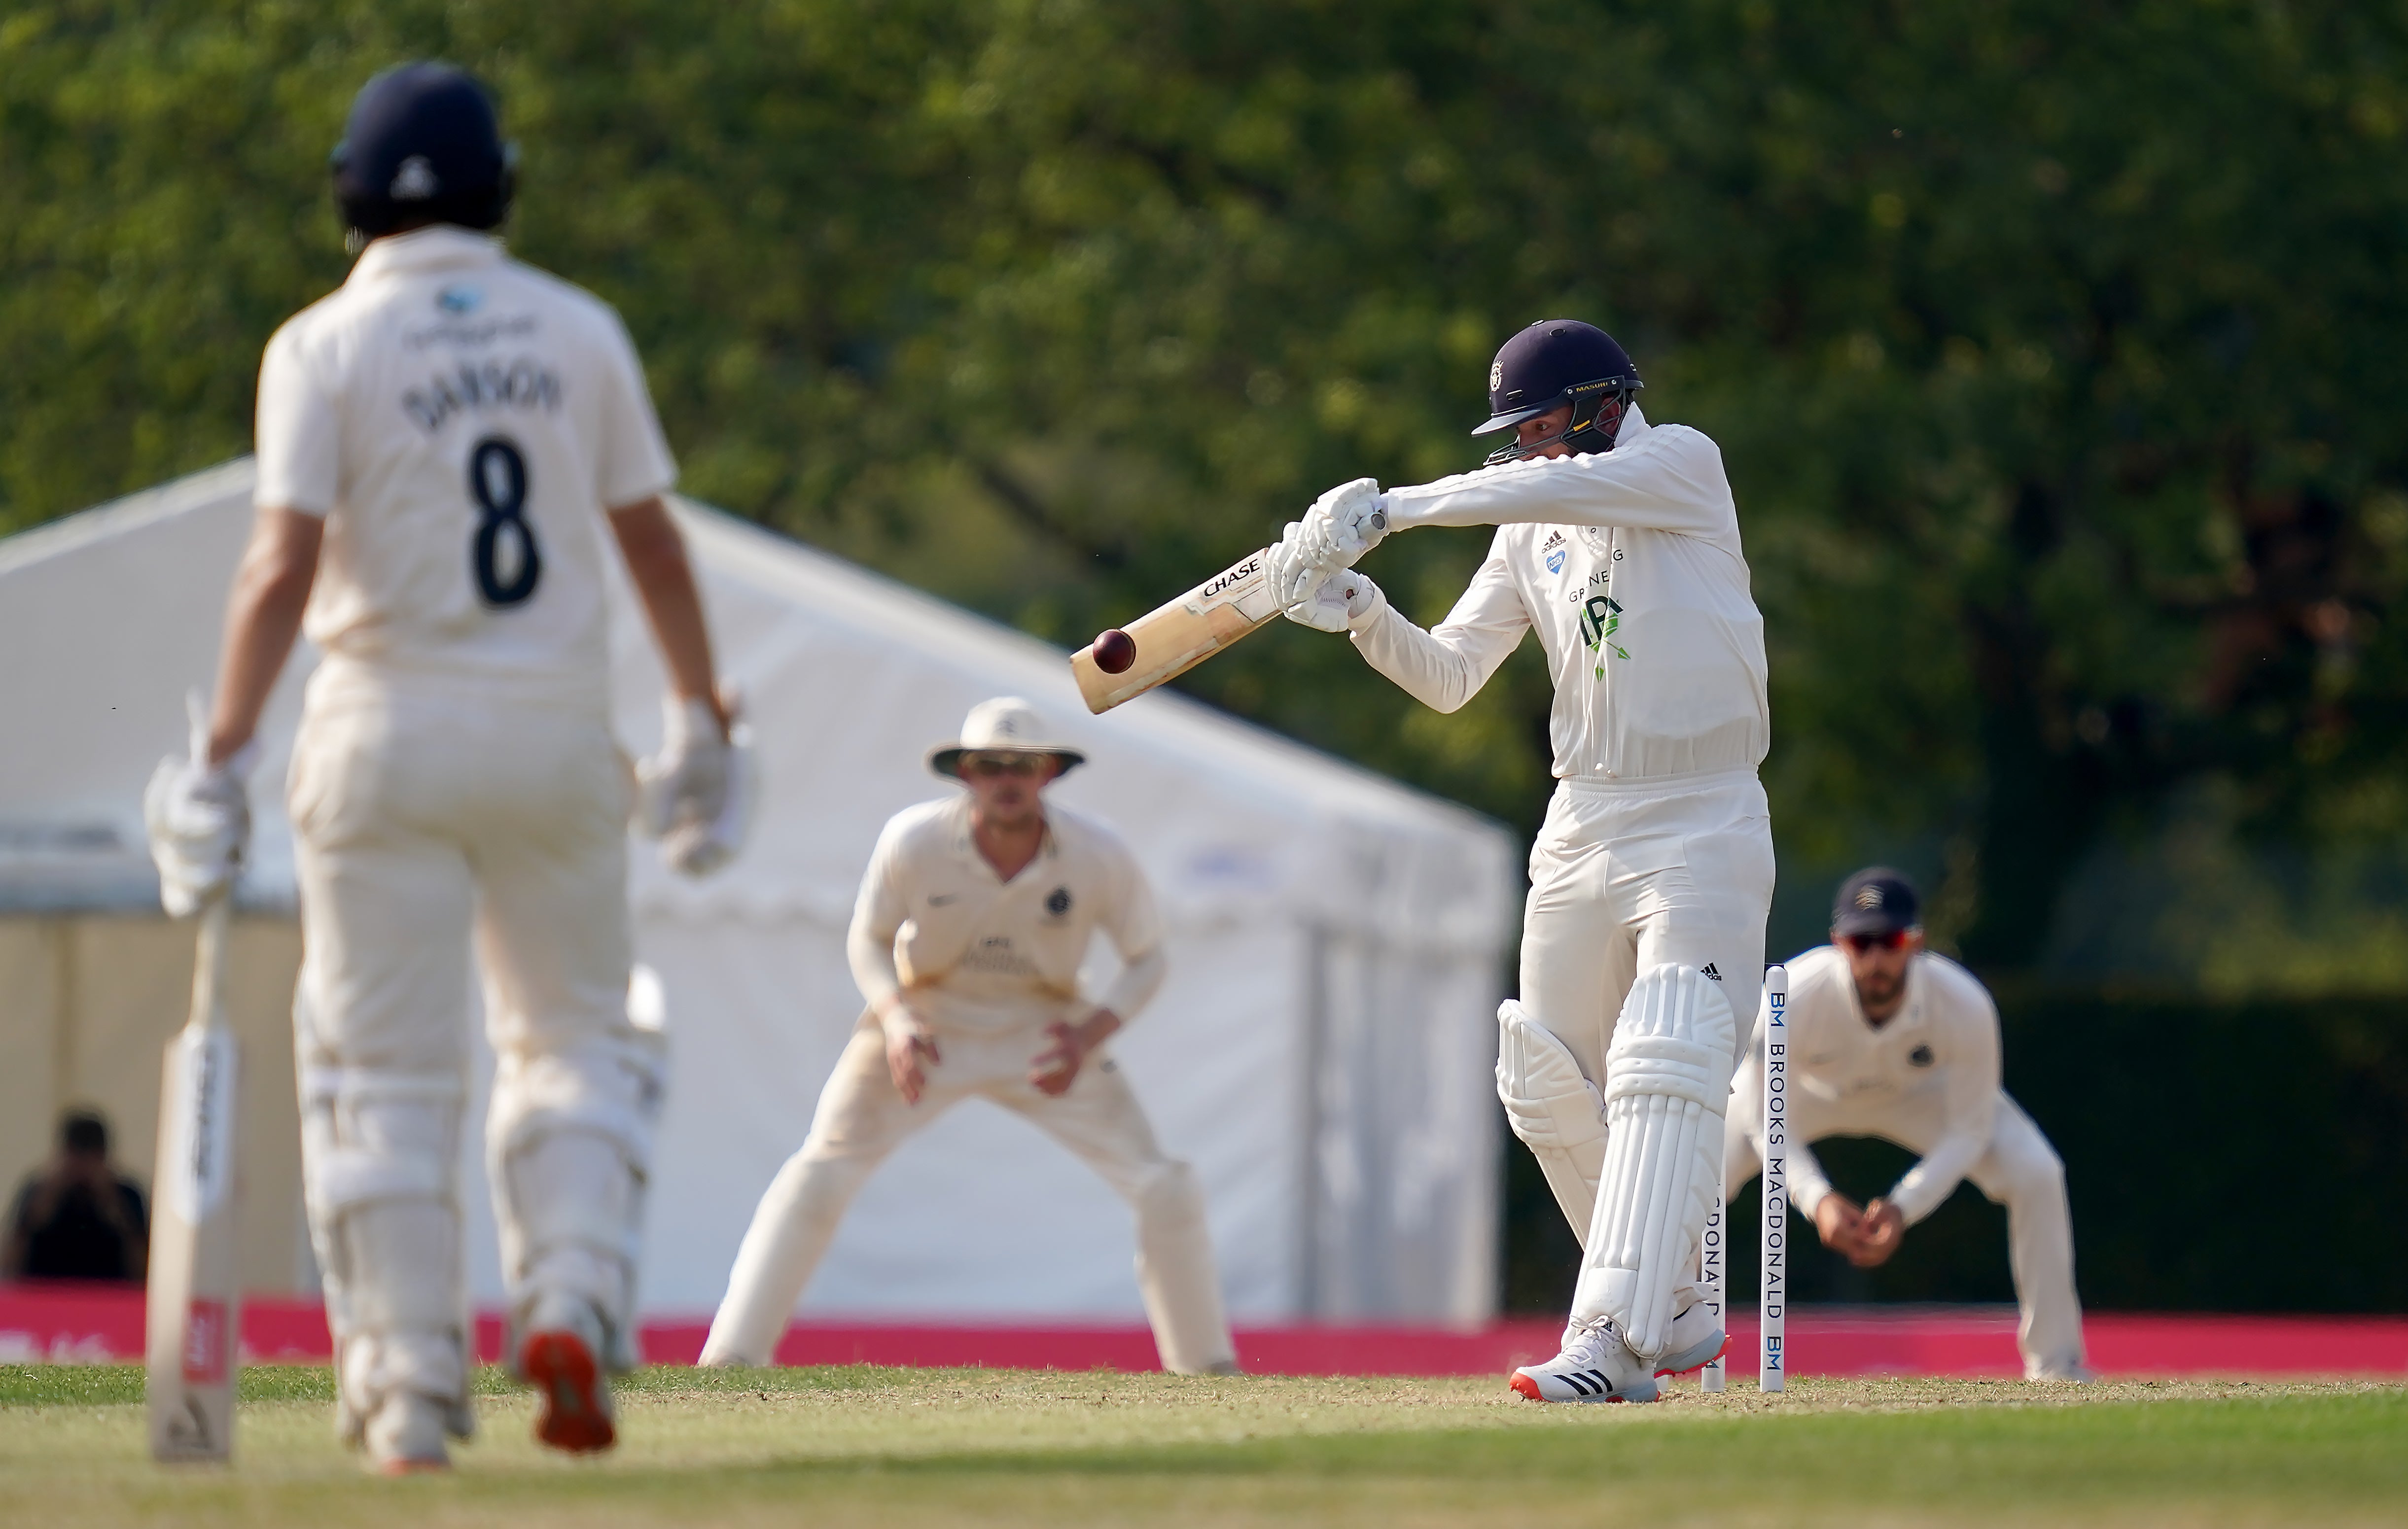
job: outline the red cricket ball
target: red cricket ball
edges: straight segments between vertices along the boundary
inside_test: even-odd
[[[1100,634],[1095,640],[1092,650],[1094,659],[1098,668],[1107,673],[1119,674],[1130,668],[1137,657],[1137,645],[1126,631],[1111,628]]]

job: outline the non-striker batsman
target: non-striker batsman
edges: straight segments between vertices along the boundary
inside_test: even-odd
[[[485,89],[457,69],[422,62],[381,73],[360,92],[334,161],[335,194],[360,256],[343,287],[290,320],[268,343],[258,383],[256,522],[234,587],[207,750],[162,770],[150,807],[170,910],[221,886],[240,849],[250,741],[300,627],[324,655],[310,680],[288,783],[306,950],[294,1007],[307,1208],[336,1338],[339,1427],[384,1470],[441,1467],[450,1436],[469,1434],[472,1349],[456,1165],[467,1097],[466,1007],[473,937],[496,1067],[486,1141],[509,1298],[509,1365],[544,1395],[538,1436],[572,1451],[608,1447],[615,1434],[605,1372],[630,1364],[638,1222],[662,1086],[658,1029],[631,1019],[625,827],[639,795],[675,865],[699,873],[733,851],[742,793],[698,595],[680,535],[663,502],[674,471],[631,341],[611,308],[579,288],[509,258],[496,233],[512,195],[512,163]],[[614,540],[645,604],[676,692],[667,743],[637,787],[610,731],[605,579]]]
[[[1371,665],[1434,709],[1461,707],[1533,628],[1555,678],[1551,735],[1557,788],[1532,850],[1517,999],[1501,1007],[1498,1088],[1513,1129],[1538,1159],[1584,1251],[1561,1355],[1514,1373],[1513,1389],[1537,1401],[1655,1400],[1658,1376],[1702,1365],[1725,1347],[1718,1315],[1688,1280],[1722,1176],[1722,1139],[1737,1040],[1756,1005],[1774,865],[1767,803],[1756,774],[1770,739],[1765,649],[1733,498],[1716,444],[1695,428],[1649,422],[1634,399],[1641,381],[1620,344],[1586,322],[1554,319],[1528,326],[1505,343],[1489,372],[1490,417],[1472,433],[1516,432],[1478,471],[1387,492],[1365,479],[1326,493],[1273,550],[1274,591],[1291,619],[1351,637]],[[1426,632],[1398,612],[1352,564],[1384,536],[1419,525],[1497,525],[1486,560],[1445,622]]]

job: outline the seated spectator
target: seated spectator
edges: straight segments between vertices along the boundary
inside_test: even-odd
[[[0,1259],[0,1279],[140,1281],[146,1274],[148,1243],[146,1205],[139,1187],[112,1169],[106,1121],[93,1111],[70,1110],[60,1121],[60,1151],[51,1163],[29,1175],[15,1198]]]

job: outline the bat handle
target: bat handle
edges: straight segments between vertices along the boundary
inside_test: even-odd
[[[208,705],[199,688],[189,688],[185,698],[188,724],[189,758],[194,766],[205,765],[208,757],[210,734],[210,721]]]
[[[205,1028],[219,1022],[224,1008],[226,954],[232,912],[232,897],[230,889],[208,899],[200,916],[195,955],[193,999],[190,1022],[195,1028]]]

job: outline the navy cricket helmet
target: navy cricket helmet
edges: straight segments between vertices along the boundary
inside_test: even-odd
[[[1491,417],[1470,433],[1477,436],[1508,429],[1570,403],[1574,412],[1559,437],[1579,451],[1611,450],[1631,394],[1643,385],[1625,350],[1610,335],[1591,324],[1572,320],[1546,320],[1532,323],[1511,337],[1498,352],[1488,377]],[[1488,456],[1488,465],[1522,459],[1534,451],[1513,442]]]
[[[405,226],[444,221],[480,230],[497,227],[507,214],[514,185],[515,146],[503,143],[493,97],[476,79],[452,65],[421,61],[398,65],[376,75],[361,89],[351,107],[344,138],[330,155],[335,196],[346,227],[360,238],[373,238]]]

